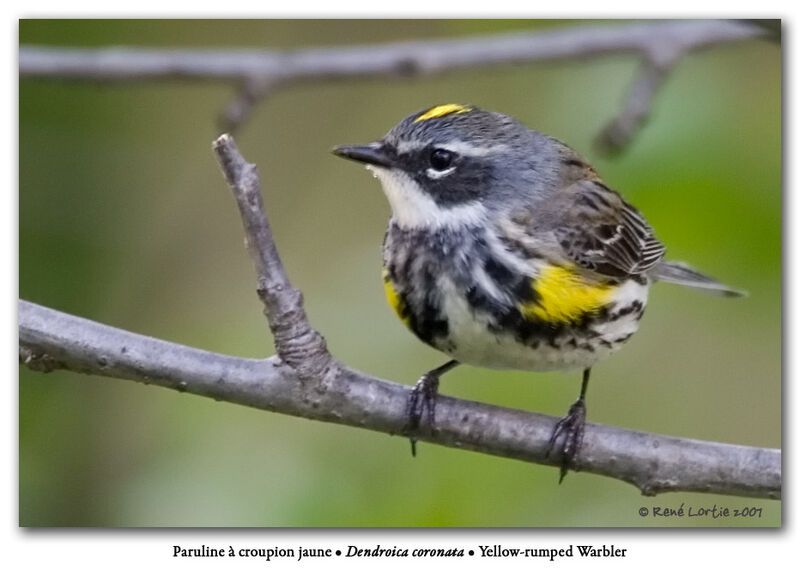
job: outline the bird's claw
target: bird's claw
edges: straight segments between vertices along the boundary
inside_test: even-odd
[[[574,460],[583,442],[586,413],[586,407],[583,399],[579,399],[570,407],[566,416],[559,420],[552,433],[548,443],[548,447],[545,457],[549,457],[556,447],[557,442],[562,434],[564,435],[559,451],[561,458],[559,484],[563,480],[570,468],[575,469]]]
[[[423,414],[427,411],[429,425],[431,430],[435,430],[435,407],[439,384],[439,379],[438,375],[427,373],[420,378],[411,391],[407,404],[406,412],[407,422],[402,432],[408,436],[411,444],[412,456],[416,456],[416,445],[417,439],[415,435],[418,431],[420,426]]]

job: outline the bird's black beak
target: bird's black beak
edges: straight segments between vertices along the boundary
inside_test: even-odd
[[[392,158],[387,152],[383,144],[378,142],[367,145],[340,145],[332,149],[333,154],[369,165],[391,168],[393,164]]]

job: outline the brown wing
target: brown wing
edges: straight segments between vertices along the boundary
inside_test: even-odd
[[[617,278],[623,278],[644,273],[657,264],[664,256],[665,248],[655,236],[653,230],[639,211],[629,204],[618,194],[606,186],[598,179],[585,179],[574,183],[559,192],[554,202],[553,213],[560,212],[558,223],[553,223],[553,231],[557,240],[569,258],[580,265],[604,275]]]

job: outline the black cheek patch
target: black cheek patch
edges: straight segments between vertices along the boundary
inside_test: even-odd
[[[425,192],[429,194],[438,205],[444,207],[450,207],[474,201],[490,192],[492,182],[493,171],[489,165],[472,159],[468,162],[462,159],[455,162],[455,170],[440,179],[430,179],[425,172],[428,167],[421,169],[415,177],[416,181]]]

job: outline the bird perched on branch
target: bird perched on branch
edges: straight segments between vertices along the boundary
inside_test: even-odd
[[[591,367],[620,348],[637,329],[647,302],[648,288],[656,281],[667,281],[728,297],[742,294],[682,263],[664,261],[665,248],[641,213],[602,181],[592,166],[565,144],[529,128],[507,115],[460,104],[444,104],[407,116],[381,139],[368,145],[335,147],[333,153],[365,164],[379,178],[392,210],[383,248],[383,275],[388,303],[418,338],[453,359],[422,376],[409,395],[407,430],[413,451],[424,411],[435,427],[435,404],[440,376],[461,363],[490,368],[536,371],[583,370],[580,396],[552,431],[548,454],[559,448],[562,480],[581,447],[586,413],[586,393]]]

